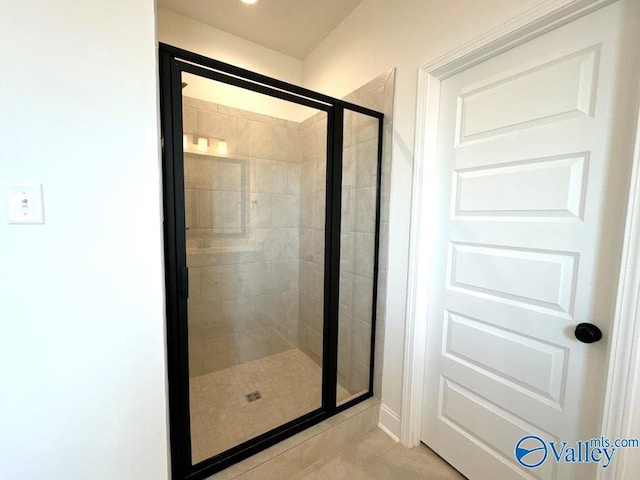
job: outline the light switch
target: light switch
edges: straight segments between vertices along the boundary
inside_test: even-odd
[[[9,215],[9,224],[44,224],[44,215],[42,189],[42,184],[9,184],[8,189]]]

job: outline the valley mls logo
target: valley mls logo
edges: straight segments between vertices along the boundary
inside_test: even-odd
[[[558,463],[601,463],[602,468],[608,468],[613,458],[615,451],[619,448],[640,448],[640,441],[636,439],[620,439],[610,440],[604,437],[582,441],[577,441],[574,446],[569,446],[569,442],[565,441],[559,442],[552,441],[546,442],[536,435],[528,435],[520,439],[515,446],[514,454],[516,459],[521,466],[530,469],[539,468],[550,457]]]
[[[546,460],[548,455],[548,451],[546,443],[540,438],[536,436],[531,435],[523,437],[516,445],[515,450],[515,456],[518,462],[523,466],[527,468],[536,468],[543,464]]]

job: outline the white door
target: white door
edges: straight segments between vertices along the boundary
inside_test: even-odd
[[[519,439],[530,434],[548,441],[577,441],[600,437],[609,330],[614,308],[631,160],[628,138],[632,104],[625,72],[631,57],[621,59],[625,2],[621,0],[443,80],[441,87],[437,151],[439,166],[437,194],[440,199],[435,262],[429,299],[422,440],[471,480],[543,479],[590,480],[601,466],[556,462],[551,456],[536,469],[523,468],[515,459],[514,449]],[[580,343],[574,334],[576,325],[585,322],[597,325],[605,335],[600,343]]]

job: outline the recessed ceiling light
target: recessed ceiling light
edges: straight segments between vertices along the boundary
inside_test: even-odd
[[[242,3],[249,4],[249,5],[256,4],[258,0],[241,0]]]

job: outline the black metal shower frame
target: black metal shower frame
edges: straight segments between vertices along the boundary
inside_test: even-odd
[[[164,234],[170,434],[172,477],[176,480],[201,480],[275,444],[373,396],[376,309],[378,284],[383,118],[382,113],[175,47],[161,43],[159,47],[164,223]],[[188,286],[188,272],[186,260],[184,174],[184,154],[182,144],[182,72],[186,72],[327,112],[327,151],[323,349],[322,382],[322,404],[320,408],[199,463],[192,465],[189,398],[187,310]],[[342,185],[342,159],[344,120],[345,109],[378,119],[378,144],[373,297],[369,391],[341,405],[337,405],[336,391],[337,382],[340,242]]]

